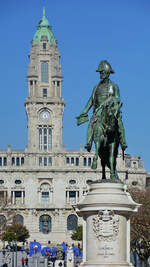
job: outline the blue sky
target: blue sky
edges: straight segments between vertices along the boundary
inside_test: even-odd
[[[58,46],[61,56],[61,60],[63,76],[63,89],[62,94],[66,103],[63,122],[63,141],[67,149],[79,149],[80,145],[85,143],[87,124],[77,127],[75,118],[83,108],[91,94],[94,85],[98,83],[99,79],[99,75],[95,71],[100,61],[104,59],[108,60],[115,71],[115,75],[111,75],[111,79],[118,84],[123,104],[122,112],[128,146],[127,153],[133,155],[141,156],[146,169],[150,171],[149,159],[150,141],[150,69],[150,0],[30,0],[4,0],[0,0],[0,25],[1,29],[0,33],[1,37],[0,48],[1,54],[0,71],[1,75],[0,122],[1,127],[0,136],[0,148],[5,149],[9,143],[13,149],[24,148],[27,143],[27,122],[24,105],[25,98],[27,97],[27,75],[28,55],[30,52],[30,42],[34,35],[38,23],[42,16],[42,10],[44,5],[46,9],[46,15],[51,25],[55,37],[58,41]]]

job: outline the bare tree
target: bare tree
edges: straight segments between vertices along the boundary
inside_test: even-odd
[[[148,265],[147,261],[150,255],[150,188],[145,189],[131,188],[130,187],[129,191],[132,197],[137,203],[142,204],[137,213],[134,213],[132,217],[131,218],[131,249],[134,255],[138,255],[140,260],[144,262],[144,266],[148,266]]]
[[[12,225],[13,224],[13,220],[16,214],[16,210],[12,208],[11,199],[7,199],[6,197],[2,197],[0,194],[0,240],[2,236],[2,235],[6,229],[6,228],[8,225]]]

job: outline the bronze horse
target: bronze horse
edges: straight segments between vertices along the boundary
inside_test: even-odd
[[[97,168],[97,164],[98,156],[99,156],[101,160],[102,170],[102,179],[106,179],[105,167],[107,166],[110,170],[110,179],[116,180],[120,181],[116,169],[116,160],[118,152],[119,142],[118,122],[118,118],[120,114],[120,109],[122,105],[119,100],[118,102],[113,96],[111,96],[103,103],[97,111],[96,120],[94,123],[93,134],[93,138],[95,145],[96,150],[95,153],[92,164],[92,169],[96,169]]]

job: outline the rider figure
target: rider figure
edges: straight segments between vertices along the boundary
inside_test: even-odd
[[[120,95],[118,86],[109,79],[110,74],[113,74],[114,72],[109,63],[105,60],[106,61],[101,61],[96,71],[100,73],[100,77],[101,81],[93,88],[93,92],[86,105],[77,119],[79,125],[81,120],[85,118],[87,122],[87,114],[91,107],[93,106],[93,114],[91,120],[90,120],[87,132],[87,138],[85,147],[89,153],[90,151],[92,146],[93,138],[93,126],[94,124],[101,115],[101,111],[103,106],[108,100],[109,97],[111,96],[115,97],[116,101],[120,104]],[[122,121],[121,115],[120,113],[118,120],[118,124],[119,142],[121,146],[123,151],[127,148],[125,137],[125,133],[124,128]]]

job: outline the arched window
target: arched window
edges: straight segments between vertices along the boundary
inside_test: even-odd
[[[15,180],[15,184],[21,184],[23,182],[20,180]]]
[[[67,230],[75,230],[77,228],[78,224],[78,219],[76,215],[72,214],[68,216],[67,221]]]
[[[48,83],[48,63],[46,62],[42,62],[41,65],[41,81],[47,83]]]
[[[22,215],[17,214],[17,215],[14,216],[13,222],[16,224],[18,224],[23,225],[24,223],[24,219]]]
[[[48,204],[50,201],[50,191],[51,189],[49,184],[47,183],[42,183],[40,187],[41,195],[41,203],[44,204]]]
[[[91,184],[93,181],[89,179],[89,180],[86,181],[87,184]]]
[[[6,224],[6,217],[4,215],[0,215],[0,229],[1,231],[5,230]]]
[[[41,217],[40,215],[39,224],[39,231],[45,234],[49,234],[47,233],[51,232],[51,228],[52,224],[51,221],[51,217],[48,215],[42,215]]]
[[[71,179],[70,181],[69,179],[69,184],[76,184],[76,180]]]

